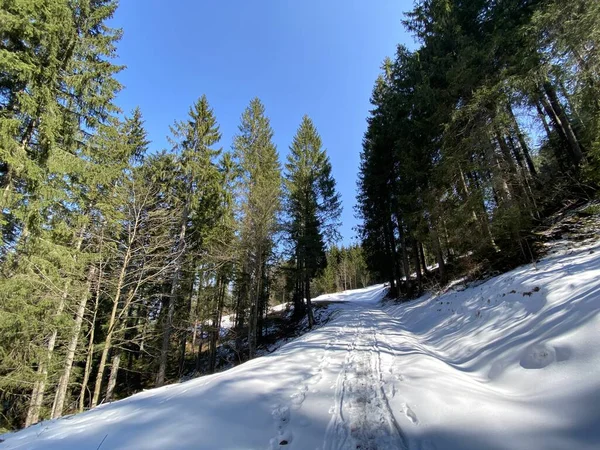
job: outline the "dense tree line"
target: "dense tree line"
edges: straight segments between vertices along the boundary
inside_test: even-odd
[[[11,429],[86,408],[188,375],[215,371],[222,313],[234,313],[241,361],[254,355],[272,290],[284,265],[299,315],[308,314],[311,322],[311,282],[327,267],[326,247],[336,239],[340,205],[328,158],[313,122],[305,116],[290,147],[288,161],[282,169],[265,106],[255,98],[243,113],[232,151],[223,151],[217,117],[204,95],[191,106],[187,117],[172,124],[169,150],[151,149],[139,109],[124,117],[114,103],[121,86],[114,76],[124,68],[113,63],[121,31],[106,25],[118,6],[115,0],[0,0],[0,185],[1,189],[0,306],[0,428]]]
[[[362,248],[358,245],[354,245],[347,247],[338,247],[334,245],[326,251],[327,264],[321,274],[315,281],[316,292],[320,294],[325,293],[339,292],[347,290],[363,288],[369,286],[372,282],[372,276],[367,266]]]
[[[583,0],[468,0],[419,0],[403,22],[419,43],[413,51],[399,45],[394,59],[386,59],[373,89],[372,108],[364,138],[359,180],[358,214],[362,220],[360,232],[368,266],[395,288],[412,295],[421,290],[429,265],[435,267],[438,281],[446,281],[448,262],[467,256],[476,263],[486,265],[502,262],[530,261],[533,255],[529,240],[533,227],[570,195],[588,195],[598,187],[600,163],[600,3]]]

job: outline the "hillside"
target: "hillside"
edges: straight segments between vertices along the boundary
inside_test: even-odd
[[[322,327],[286,345],[268,356],[260,357],[225,372],[137,394],[124,400],[100,406],[83,414],[38,424],[22,431],[1,436],[0,448],[37,450],[108,449],[360,449],[594,449],[600,442],[600,376],[600,342],[600,244],[567,244],[540,261],[469,287],[457,283],[440,296],[429,295],[409,303],[381,302],[387,290],[382,286],[322,296],[314,301],[331,302],[335,318]]]

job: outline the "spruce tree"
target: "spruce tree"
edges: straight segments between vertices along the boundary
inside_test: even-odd
[[[274,238],[278,228],[278,216],[281,200],[281,170],[276,147],[272,141],[273,131],[263,105],[258,98],[254,98],[242,115],[239,132],[234,139],[234,154],[240,173],[237,189],[239,209],[238,213],[240,244],[238,260],[238,278],[239,308],[238,313],[243,319],[247,308],[248,314],[248,331],[249,357],[253,358],[256,348],[260,310],[266,305],[266,288],[265,283],[267,268],[270,263],[274,249]]]
[[[311,302],[311,282],[326,266],[326,245],[335,241],[339,235],[337,229],[341,212],[341,201],[335,187],[335,181],[332,176],[330,162],[314,124],[308,116],[304,116],[292,143],[285,168],[286,210],[288,217],[287,232],[296,264],[296,288],[295,303],[297,311],[302,311],[302,299],[305,298],[310,327],[314,326],[314,319]]]
[[[177,240],[178,251],[181,255],[176,265],[168,293],[163,296],[162,327],[162,341],[155,385],[160,387],[165,381],[176,307],[179,301],[182,278],[185,270],[190,268],[184,266],[190,262],[188,256],[193,248],[197,252],[202,245],[206,234],[214,221],[215,209],[219,202],[220,176],[215,159],[222,150],[213,148],[221,138],[216,119],[206,97],[202,96],[190,109],[188,120],[177,123],[171,128],[173,149],[178,156],[177,191],[177,201],[183,205]]]
[[[84,295],[88,250],[84,245],[90,221],[90,211],[86,204],[86,189],[82,181],[89,172],[102,172],[103,168],[87,158],[86,151],[90,137],[101,126],[110,126],[111,115],[118,111],[112,101],[120,86],[113,76],[122,68],[111,62],[120,32],[105,25],[116,9],[115,1],[77,1],[69,3],[56,0],[38,2],[8,2],[1,9],[3,27],[1,52],[4,70],[1,81],[3,112],[0,122],[0,148],[3,222],[11,232],[5,233],[2,287],[17,283],[22,287],[6,294],[6,310],[25,311],[29,332],[20,335],[30,349],[19,356],[20,365],[8,363],[6,376],[17,393],[20,385],[33,386],[25,425],[37,422],[43,411],[46,389],[54,383],[62,354],[56,353],[68,332],[73,304]],[[16,323],[4,323],[0,334],[5,335]]]

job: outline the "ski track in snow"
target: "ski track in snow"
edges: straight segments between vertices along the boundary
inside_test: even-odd
[[[382,366],[382,352],[377,337],[375,311],[362,311],[348,326],[355,330],[352,342],[347,345],[347,353],[336,381],[334,404],[330,410],[332,417],[327,428],[323,450],[344,450],[348,449],[377,450],[407,449],[406,440],[389,405],[388,396],[385,390],[386,385],[393,386],[392,395],[396,394],[395,381],[388,384],[384,377],[384,370]],[[387,362],[387,371],[393,375],[393,359]]]

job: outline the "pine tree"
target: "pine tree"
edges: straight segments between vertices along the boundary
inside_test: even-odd
[[[102,170],[87,173],[82,183],[86,191],[85,195],[88,206],[88,215],[93,218],[88,226],[89,233],[104,237],[106,229],[114,215],[110,209],[116,210],[122,206],[119,202],[126,203],[130,200],[116,194],[129,179],[131,165],[142,161],[149,145],[140,109],[136,108],[130,117],[126,118],[124,122],[114,127],[101,127],[97,135],[90,143],[89,156]],[[91,286],[94,278],[99,270],[98,259],[103,257],[102,249],[97,247],[93,260],[88,262],[85,289],[77,299],[72,332],[65,356],[63,372],[58,382],[51,414],[51,418],[61,417],[63,411],[74,361],[87,304],[92,295]],[[99,245],[88,241],[90,247]]]
[[[304,116],[292,143],[286,165],[285,185],[286,191],[286,209],[289,219],[287,226],[288,237],[296,263],[296,291],[295,299],[296,311],[302,311],[302,299],[305,298],[310,327],[314,326],[314,319],[311,302],[311,281],[326,267],[326,245],[335,241],[338,237],[339,217],[341,213],[340,197],[335,188],[335,182],[331,173],[331,165],[322,144],[321,139],[312,121],[308,116]]]
[[[43,408],[46,389],[54,382],[59,355],[55,351],[68,331],[72,306],[84,293],[88,256],[84,246],[90,220],[82,178],[91,171],[103,171],[86,157],[86,148],[90,137],[99,127],[110,126],[111,115],[117,111],[112,101],[120,86],[113,76],[122,68],[111,63],[120,31],[109,28],[105,23],[113,14],[117,4],[112,1],[82,2],[47,1],[42,2],[10,2],[2,7],[3,22],[1,55],[6,67],[1,83],[4,114],[0,119],[0,147],[3,223],[7,225],[2,285],[17,283],[22,287],[10,293],[4,304],[15,306],[17,311],[25,311],[30,333],[20,334],[31,350],[19,356],[21,364],[8,366],[6,375],[16,381],[11,386],[18,391],[21,384],[33,386],[25,424],[37,423]],[[14,326],[14,322],[4,324],[0,335]]]
[[[220,177],[215,159],[221,150],[212,148],[222,139],[213,111],[204,95],[190,108],[188,121],[177,122],[171,129],[173,135],[172,142],[175,152],[179,155],[178,182],[177,195],[182,207],[177,244],[178,252],[182,255],[175,268],[168,294],[163,297],[163,321],[162,342],[158,370],[156,376],[156,386],[161,386],[165,382],[175,310],[179,300],[182,280],[192,250],[196,252],[203,244],[207,231],[214,221],[215,207],[219,201],[219,185]]]
[[[273,133],[263,105],[258,98],[254,98],[242,115],[239,133],[234,139],[234,155],[240,171],[240,176],[237,188],[240,208],[238,212],[240,244],[238,260],[238,275],[237,288],[239,299],[238,318],[238,329],[245,323],[245,312],[248,307],[248,329],[249,357],[253,358],[257,343],[259,313],[266,303],[266,294],[265,277],[274,249],[274,236],[278,229],[278,222],[277,218],[281,201],[281,182],[280,165],[276,148],[272,141]]]

